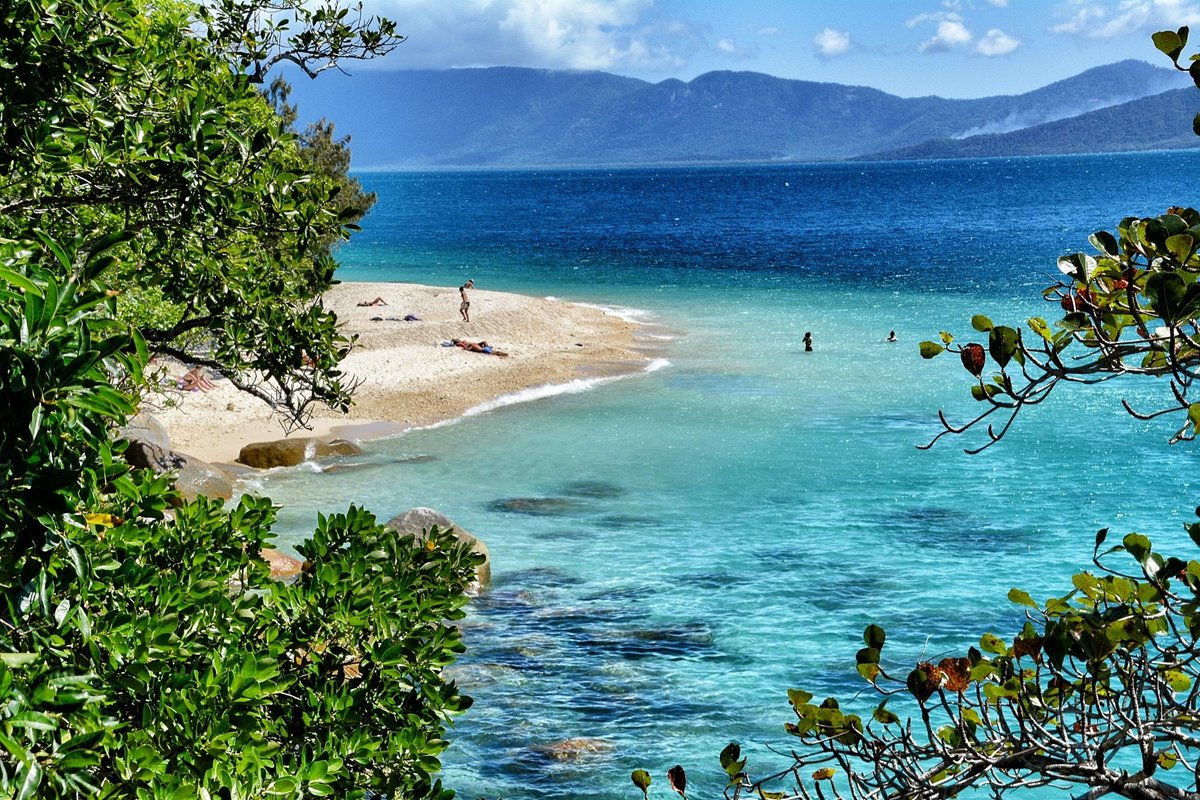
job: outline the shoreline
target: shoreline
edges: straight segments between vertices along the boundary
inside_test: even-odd
[[[642,326],[616,310],[546,298],[480,290],[471,291],[471,322],[463,322],[458,315],[458,288],[379,282],[335,284],[324,296],[325,306],[336,312],[342,332],[360,337],[341,367],[350,380],[359,380],[350,412],[342,416],[323,407],[315,409],[307,427],[285,434],[282,422],[265,403],[218,379],[209,391],[170,391],[143,404],[166,428],[174,450],[214,463],[233,462],[247,443],[293,438],[343,438],[356,442],[376,439],[567,391],[575,391],[656,368],[651,343],[637,340]],[[506,358],[441,345],[452,338],[484,340],[510,355]],[[381,296],[387,305],[358,306]],[[403,321],[408,314],[420,319]]]

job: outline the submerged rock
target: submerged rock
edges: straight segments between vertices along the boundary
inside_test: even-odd
[[[295,466],[306,461],[336,456],[357,455],[363,453],[362,449],[353,443],[342,439],[326,440],[314,437],[298,437],[265,442],[258,442],[247,444],[241,450],[236,461],[258,469],[267,469],[277,467]]]
[[[590,737],[579,737],[558,741],[536,746],[531,749],[538,754],[557,761],[576,761],[586,757],[611,753],[614,749],[614,744],[606,739]]]
[[[436,526],[440,529],[452,529],[458,540],[470,543],[472,551],[484,556],[484,562],[476,567],[476,577],[472,590],[479,591],[491,583],[491,563],[489,551],[484,542],[436,510],[423,507],[416,507],[393,518],[386,523],[386,527],[399,533],[422,538],[431,527]]]
[[[565,484],[560,490],[562,494],[571,496],[601,499],[615,498],[624,494],[625,490],[618,485],[603,481],[593,480],[581,480]]]
[[[489,510],[502,512],[549,516],[570,514],[579,510],[584,506],[579,500],[565,497],[519,497],[499,499],[489,504]]]

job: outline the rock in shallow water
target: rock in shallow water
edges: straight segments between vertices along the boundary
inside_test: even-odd
[[[488,505],[489,510],[510,513],[549,516],[570,514],[583,508],[583,503],[576,499],[564,497],[519,497],[498,499]]]
[[[562,494],[577,497],[583,497],[599,499],[611,499],[622,495],[626,492],[622,487],[608,482],[595,480],[581,480],[565,484],[560,490]]]
[[[536,746],[531,749],[538,754],[557,761],[575,761],[586,757],[611,753],[615,747],[612,742],[605,739],[589,737],[580,737],[558,741]]]
[[[295,466],[306,461],[334,456],[357,455],[363,452],[361,448],[351,442],[341,439],[325,440],[313,437],[299,437],[266,442],[258,442],[247,444],[241,450],[236,461],[262,470],[277,467]]]

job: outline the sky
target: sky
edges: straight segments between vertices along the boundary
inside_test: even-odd
[[[1167,66],[1170,62],[1153,48],[1149,35],[1158,30],[1200,25],[1200,0],[363,0],[367,11],[395,20],[408,39],[382,60],[347,66],[347,70],[518,66],[553,69],[600,70],[656,82],[670,78],[687,80],[713,70],[756,71],[786,78],[874,87],[903,97],[934,95],[963,98],[1022,93],[1077,74],[1089,68],[1131,58]]]

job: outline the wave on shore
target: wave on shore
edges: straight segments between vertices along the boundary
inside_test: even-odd
[[[627,378],[656,371],[670,366],[670,360],[663,358],[658,358],[651,361],[639,372],[591,378],[581,378],[558,384],[546,384],[503,395],[467,409],[458,419],[477,415],[504,407],[561,395],[581,393],[603,385]],[[427,427],[431,428],[452,423],[457,419],[443,421]]]

